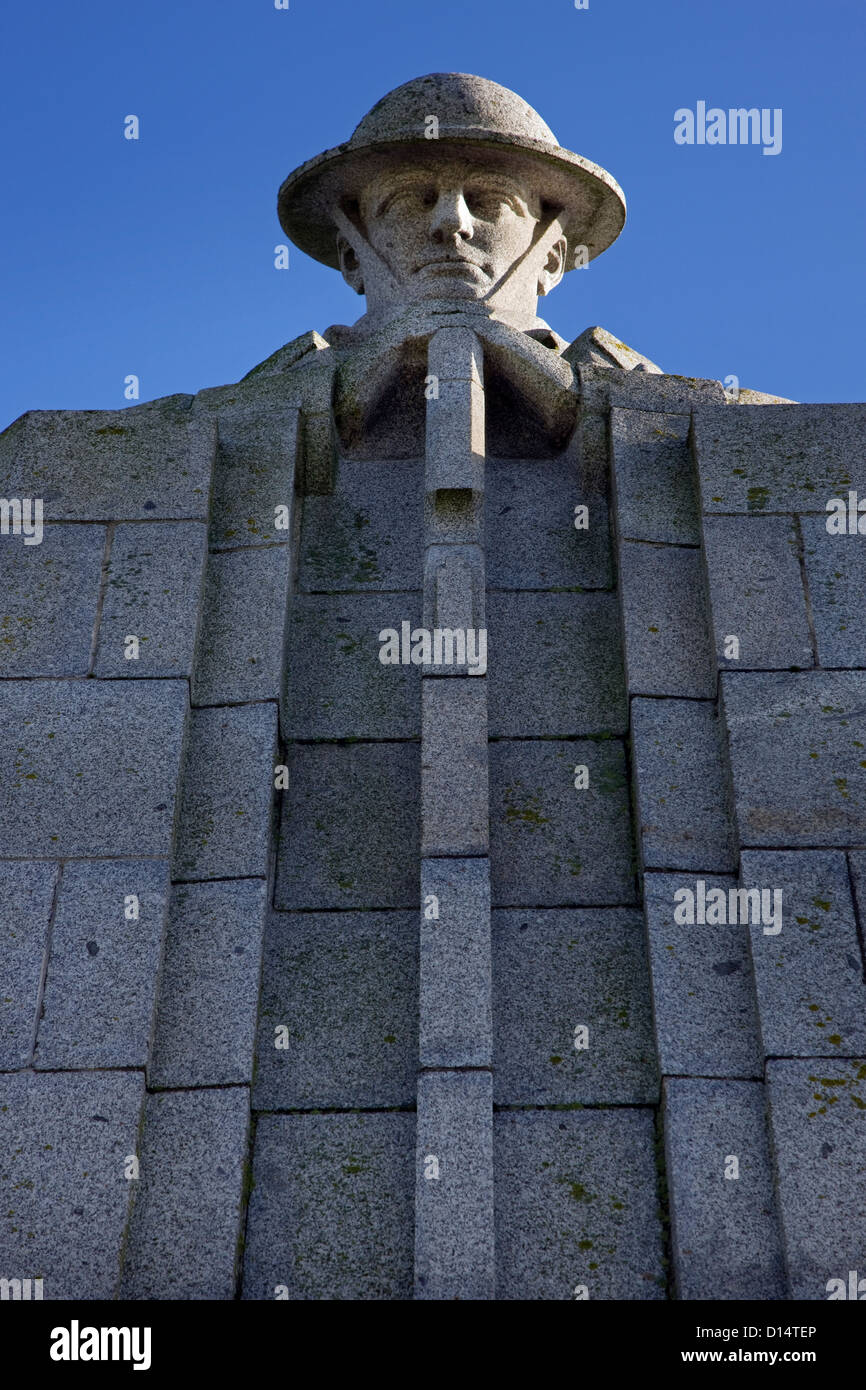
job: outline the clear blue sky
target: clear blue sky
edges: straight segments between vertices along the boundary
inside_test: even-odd
[[[573,272],[540,310],[567,339],[597,322],[672,372],[719,378],[735,373],[741,384],[806,401],[866,400],[863,335],[866,236],[866,8],[861,0],[594,0],[580,12],[571,0],[296,0],[279,12],[271,0],[150,0],[136,4],[18,0],[3,26],[5,61],[0,103],[3,161],[2,244],[4,343],[0,428],[29,408],[122,408],[124,376],[139,375],[142,400],[232,382],[298,333],[356,319],[364,306],[334,273],[293,250],[288,272],[274,269],[274,246],[284,239],[274,213],[277,186],[295,165],[344,139],[378,97],[413,76],[446,69],[479,73],[516,90],[538,109],[563,144],[611,170],[626,192],[630,216],[619,242],[587,270]],[[783,108],[783,148],[767,157],[758,146],[677,146],[673,112],[701,101],[715,107]],[[140,141],[122,138],[127,114],[141,118]]]

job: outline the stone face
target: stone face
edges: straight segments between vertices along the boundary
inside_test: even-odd
[[[410,637],[421,621],[421,606],[418,594],[295,596],[291,607],[289,652],[283,724],[287,737],[295,739],[374,738],[392,739],[419,737],[421,731],[420,700],[421,665],[383,664],[379,653],[388,647],[379,634],[391,628],[401,639],[403,622],[410,623]]]
[[[289,757],[289,789],[283,796],[282,821],[274,903],[280,910],[344,908],[417,908],[418,892],[420,749],[417,743],[294,746]]]
[[[420,1061],[422,1067],[449,1067],[490,1066],[492,1059],[490,887],[488,859],[422,859],[421,874],[420,953]]]
[[[249,1113],[247,1088],[180,1092],[147,1097],[141,1156],[141,1171],[128,1236],[120,1295],[122,1299],[225,1300],[234,1297]]]
[[[248,1083],[252,1078],[254,1041],[266,899],[265,880],[251,879],[182,885],[173,889],[166,934],[153,1061],[149,1074],[150,1087],[186,1087]]]
[[[790,517],[723,517],[711,516],[704,519],[704,544],[709,580],[709,595],[713,618],[714,640],[719,667],[772,669],[807,668],[814,664],[798,555],[799,539]],[[739,637],[739,659],[726,659],[724,648],[728,635]]]
[[[114,1298],[118,1287],[122,1245],[134,1185],[125,1175],[126,1157],[136,1154],[144,1085],[140,1072],[67,1073],[0,1075],[0,1185],[5,1193],[0,1224],[0,1267],[11,1277],[43,1277],[43,1298],[73,1300]]]
[[[764,1054],[770,1056],[840,1057],[866,1053],[866,984],[845,856],[837,852],[748,852],[742,855],[741,880],[744,887],[782,891],[782,931],[769,935],[760,921],[749,925]]]
[[[210,554],[208,559],[206,588],[191,696],[196,705],[226,704],[279,698],[284,678],[285,662],[283,639],[289,584],[291,556],[288,546],[277,545]]]
[[[219,411],[219,445],[214,465],[209,534],[210,549],[234,548],[285,541],[291,536],[294,523],[297,456],[301,437],[300,410],[290,408],[250,408],[242,406],[224,408]],[[286,508],[286,513],[277,514],[277,507]]]
[[[607,732],[621,735],[628,728],[617,605],[613,594],[490,594],[487,603],[488,622],[490,737],[591,735]]]
[[[467,677],[453,680],[428,679],[423,682],[422,705],[421,798],[421,852],[424,856],[485,854],[488,846],[489,791],[488,787],[486,683],[483,678]]]
[[[778,1300],[786,1298],[786,1282],[775,1205],[771,1164],[766,1130],[764,1088],[760,1083],[747,1081],[674,1079],[665,1083],[665,1140],[672,1205],[672,1242],[678,1298],[689,1300]]]
[[[415,1283],[417,1299],[489,1299],[494,1296],[495,1282],[493,1204],[493,1137],[492,1078],[489,1072],[430,1072],[419,1077],[416,1147],[416,1176]]]
[[[0,959],[2,963],[2,984],[0,988],[0,1070],[27,1066],[31,1056],[42,971],[57,875],[57,867],[51,863],[0,863]]]
[[[624,751],[619,741],[502,741],[490,743],[490,842],[492,903],[496,906],[583,906],[634,902],[633,860]],[[575,768],[587,768],[590,785],[580,790],[575,787]]]
[[[703,510],[710,513],[825,512],[826,502],[833,497],[846,497],[849,487],[866,495],[866,464],[863,460],[862,440],[866,424],[866,404],[835,404],[831,407],[824,405],[765,405],[759,410],[700,409],[694,416],[693,447],[698,467]]]
[[[678,545],[698,545],[700,541],[700,522],[697,506],[693,468],[688,448],[689,416],[684,414],[613,409],[610,418],[617,533],[622,540],[631,539]]]
[[[558,589],[608,589],[612,584],[608,514],[605,499],[582,485],[571,458],[565,455],[551,460],[524,460],[488,459],[485,474],[485,551],[488,584],[495,589],[545,590]],[[584,529],[575,529],[575,506],[588,506],[588,526]]]
[[[288,1296],[290,1300],[353,1299],[368,1301],[411,1299],[413,1283],[414,1116],[396,1114],[262,1116],[257,1125],[243,1276],[243,1299],[267,1300]]]
[[[117,411],[30,411],[0,435],[0,468],[6,497],[42,497],[46,521],[81,521],[195,518],[206,517],[216,439],[214,426],[210,421],[193,422],[189,410],[191,396],[177,395]]]
[[[620,546],[619,559],[628,689],[630,694],[711,698],[715,695],[715,672],[707,625],[705,589],[699,551],[690,548],[644,544],[626,541]]]
[[[339,592],[382,589],[407,591],[421,587],[423,545],[423,463],[417,460],[352,461],[341,459],[334,495],[305,498],[302,524],[298,583],[300,591]]]
[[[51,940],[51,947],[35,1059],[37,1069],[145,1067],[149,1059],[169,885],[167,861],[128,860],[115,862],[67,863],[63,867]]]
[[[268,859],[268,838],[276,756],[276,705],[269,703],[242,707],[193,710],[191,715],[173,877],[188,880],[266,875]]]
[[[723,673],[722,681],[723,702],[733,776],[735,806],[741,844],[749,846],[829,847],[855,844],[866,839],[866,774],[862,765],[866,748],[866,672],[829,672],[817,671],[793,673]]]
[[[825,517],[804,516],[800,520],[803,539],[804,559],[820,664],[826,667],[866,667],[866,631],[861,619],[866,599],[866,556],[857,536],[828,534]]]
[[[0,622],[0,677],[86,675],[89,669],[105,541],[104,526],[46,526],[40,544],[26,545],[22,537],[4,537],[0,550],[0,590],[3,594]]]
[[[723,767],[722,735],[712,702],[688,700],[635,700],[632,704],[633,740],[643,861],[646,868],[691,869],[713,872],[732,871],[734,864]]]
[[[497,1299],[573,1300],[579,1286],[590,1299],[652,1300],[665,1298],[656,1178],[652,1115],[645,1110],[603,1110],[499,1113],[494,1121]]]
[[[400,912],[353,913],[273,913],[268,921],[263,966],[262,998],[259,1016],[254,1104],[258,1110],[401,1106],[414,1101],[418,1037],[418,952],[415,914]]]
[[[658,1077],[653,1036],[646,951],[641,913],[624,909],[588,911],[496,911],[493,916],[495,1098],[498,1105],[651,1104],[658,1101]]]
[[[849,1271],[857,1271],[862,1278],[866,1265],[866,1063],[863,1059],[773,1060],[767,1066],[769,1109],[786,1258],[792,1299],[825,1300],[834,1290],[827,1285],[832,1278],[848,1284]]]
[[[100,622],[95,674],[102,677],[190,676],[192,665],[202,592],[207,527],[201,522],[154,523],[119,525],[113,535]],[[139,640],[138,659],[126,658],[126,636],[135,635]]]
[[[722,926],[677,923],[674,919],[675,893],[685,887],[696,893],[696,878],[681,874],[644,874],[646,916],[651,968],[654,1019],[661,1071],[666,1076],[687,1076],[756,1078],[763,1075],[747,926],[740,924]],[[733,877],[705,876],[706,892],[719,887],[726,892],[737,885]]]
[[[95,682],[48,680],[35,682],[3,682],[0,686],[0,837],[6,857],[108,855],[123,858],[166,855],[170,847],[181,742],[188,701],[185,681]]]

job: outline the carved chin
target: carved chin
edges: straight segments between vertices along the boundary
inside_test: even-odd
[[[473,297],[486,290],[490,282],[490,276],[480,267],[474,264],[453,261],[426,265],[418,269],[411,278],[416,293],[434,293],[440,296],[443,292],[461,297]]]

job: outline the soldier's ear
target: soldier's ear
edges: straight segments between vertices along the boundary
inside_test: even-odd
[[[567,240],[563,237],[554,243],[546,257],[544,265],[539,274],[537,291],[540,296],[545,296],[558,285],[564,275],[567,250]]]
[[[357,254],[344,237],[338,236],[337,247],[341,272],[346,282],[359,295],[364,295],[364,287],[360,264]]]

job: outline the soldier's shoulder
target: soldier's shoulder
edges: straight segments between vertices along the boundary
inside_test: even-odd
[[[653,375],[667,375],[665,369],[600,326],[589,327],[562,350],[560,355],[576,369],[580,366],[620,369],[629,372],[636,371]],[[755,405],[795,404],[790,398],[742,387],[732,376],[720,384],[726,401],[731,404]]]
[[[285,344],[262,362],[258,364],[240,380],[244,381],[284,373],[302,364],[306,365],[319,360],[318,354],[330,351],[330,342],[313,329]]]

